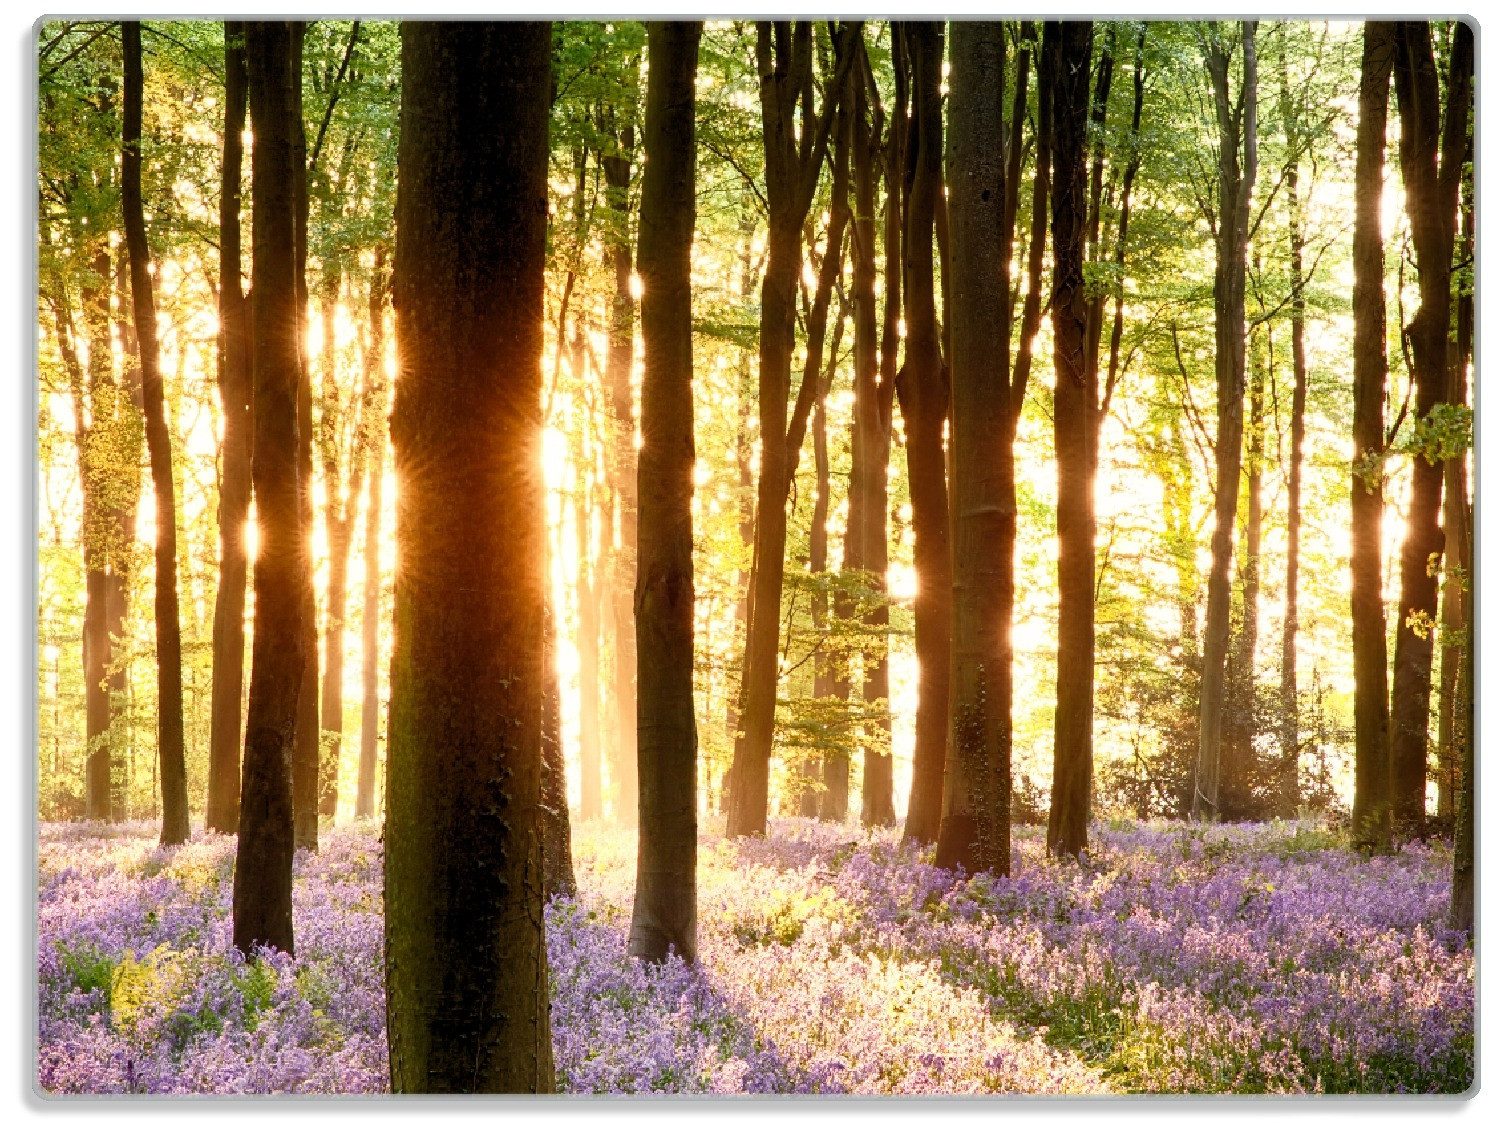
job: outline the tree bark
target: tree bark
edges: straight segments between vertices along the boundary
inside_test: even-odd
[[[1399,837],[1425,836],[1433,640],[1438,608],[1438,563],[1444,548],[1444,533],[1440,523],[1444,469],[1440,452],[1433,451],[1424,428],[1434,408],[1446,399],[1449,379],[1448,347],[1451,307],[1450,287],[1460,180],[1465,157],[1473,60],[1473,31],[1460,20],[1454,27],[1446,112],[1440,116],[1438,76],[1428,22],[1398,22],[1395,35],[1395,83],[1401,124],[1400,161],[1417,267],[1420,304],[1406,330],[1411,349],[1415,393],[1414,421],[1418,451],[1412,456],[1412,488],[1400,561],[1401,579],[1391,694],[1391,800],[1393,828]]]
[[[1000,23],[955,22],[952,27],[952,60],[947,161],[952,259],[951,309],[953,564],[953,676],[943,809],[936,859],[941,866],[1006,876],[1010,871],[1012,649],[1010,633],[1014,596],[1015,487],[1013,448],[1009,439],[1011,410],[1009,268],[1015,211],[1008,205],[1016,189],[1007,165],[1009,154],[1019,151],[1020,117],[1012,115],[1008,151],[1004,109],[1005,75],[1004,28]],[[1018,62],[1018,82],[1024,90],[1026,63]]]
[[[683,21],[648,25],[649,64],[644,127],[645,156],[637,263],[642,282],[641,320],[644,349],[638,491],[640,502],[636,610],[640,808],[636,891],[629,941],[630,954],[648,961],[661,961],[673,952],[690,962],[696,958],[697,742],[693,694],[694,637],[693,632],[692,500],[695,457],[692,384],[691,255],[695,213],[695,84],[702,23]]]
[[[1082,268],[1088,221],[1086,142],[1089,63],[1093,31],[1091,22],[1048,23],[1043,34],[1057,39],[1051,58],[1051,193],[1054,294],[1052,303],[1054,386],[1054,436],[1058,474],[1057,513],[1059,599],[1057,701],[1054,728],[1053,782],[1047,842],[1050,853],[1077,856],[1087,844],[1092,774],[1095,526],[1092,471],[1097,403],[1097,364],[1087,361],[1089,304]]]
[[[1206,35],[1203,47],[1217,116],[1219,137],[1214,297],[1215,309],[1215,371],[1217,387],[1217,418],[1215,453],[1214,525],[1203,641],[1203,669],[1200,679],[1199,746],[1191,814],[1197,820],[1220,817],[1220,757],[1224,715],[1225,667],[1230,629],[1230,571],[1233,559],[1244,425],[1245,369],[1245,284],[1249,210],[1257,169],[1255,21],[1240,21],[1243,70],[1238,96],[1230,96],[1230,49],[1214,30]]]
[[[256,140],[251,156],[253,206],[251,295],[254,446],[252,473],[259,543],[254,563],[255,615],[233,895],[234,941],[242,953],[264,944],[290,953],[294,950],[291,899],[293,849],[292,750],[304,662],[299,529],[296,396],[300,369],[295,259],[295,197],[290,185],[295,157],[292,88],[295,82],[291,26],[281,21],[245,24],[249,109]]]
[[[542,754],[541,805],[543,817],[543,890],[547,898],[555,896],[574,897],[577,890],[573,866],[565,764],[561,731],[560,677],[557,671],[555,618],[549,599],[544,624],[544,644],[545,674],[541,732]]]
[[[158,747],[162,808],[161,844],[174,845],[186,841],[190,833],[185,764],[185,739],[182,700],[181,637],[177,587],[176,510],[170,430],[167,422],[164,383],[160,372],[155,303],[141,189],[141,142],[143,77],[140,22],[124,20],[122,27],[124,57],[123,144],[121,195],[144,404],[145,428],[153,488],[156,497],[155,612],[158,677]]]
[[[1351,475],[1351,607],[1354,680],[1355,778],[1353,825],[1355,837],[1365,847],[1383,847],[1390,833],[1390,762],[1386,621],[1383,593],[1382,526],[1384,503],[1385,409],[1387,378],[1384,247],[1381,216],[1389,95],[1395,48],[1393,23],[1367,20],[1364,30],[1356,146],[1355,193],[1357,204],[1353,237],[1353,434],[1355,447]]]
[[[244,24],[226,21],[224,141],[220,207],[219,354],[219,385],[224,414],[224,434],[221,447],[220,534],[220,567],[213,626],[213,669],[206,827],[228,834],[236,830],[239,810],[240,745],[244,679],[246,585],[249,561],[245,545],[251,488],[251,444],[253,421],[253,389],[248,332],[248,305],[242,290],[241,269],[242,142],[247,106]]]
[[[895,384],[904,421],[912,508],[917,589],[914,612],[919,680],[912,784],[904,839],[926,843],[936,840],[941,818],[943,767],[947,749],[953,628],[953,575],[944,436],[948,415],[948,380],[942,357],[936,307],[933,248],[938,199],[943,190],[942,94],[943,24],[933,22],[910,22],[899,25],[910,58],[913,108],[905,178],[906,207],[902,263],[906,329],[905,362]]]
[[[590,491],[580,472],[578,490],[575,496],[575,514],[578,566],[575,588],[578,610],[579,698],[581,785],[580,817],[585,820],[602,817],[602,760],[599,715],[599,659],[600,625],[598,569],[592,547],[590,528]]]
[[[394,299],[400,370],[391,425],[398,481],[395,635],[388,742],[385,889],[388,1031],[393,1091],[400,1093],[536,1093],[554,1090],[543,913],[542,715],[545,689],[546,536],[541,455],[541,392],[551,36],[550,23],[404,23]]]

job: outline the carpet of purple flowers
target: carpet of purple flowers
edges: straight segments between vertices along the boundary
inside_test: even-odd
[[[1447,853],[1415,846],[1391,856],[1361,858],[1308,824],[1200,828],[1177,824],[1099,828],[1084,864],[1048,861],[1035,834],[1020,833],[1014,878],[955,880],[899,846],[896,835],[787,819],[766,839],[731,843],[704,838],[700,852],[700,967],[644,967],[625,956],[635,838],[627,832],[583,827],[574,837],[579,898],[553,901],[548,913],[554,1042],[560,1089],[571,1093],[754,1093],[1463,1092],[1473,1080],[1474,962],[1467,938],[1446,928]],[[201,834],[177,850],[158,849],[147,823],[107,829],[44,825],[39,840],[39,1086],[48,1093],[381,1093],[388,1087],[383,1022],[380,842],[376,828],[357,824],[326,831],[321,852],[297,856],[295,914],[299,955],[245,962],[229,939],[233,840]]]

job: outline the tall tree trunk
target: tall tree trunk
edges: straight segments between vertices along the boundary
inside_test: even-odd
[[[318,849],[318,791],[320,767],[319,686],[317,606],[313,577],[312,541],[314,533],[315,508],[313,494],[313,418],[311,380],[306,349],[309,295],[306,281],[307,235],[309,216],[308,169],[303,106],[303,63],[306,23],[293,23],[293,54],[295,82],[293,88],[293,151],[292,186],[296,203],[295,246],[295,277],[297,292],[299,383],[297,391],[301,581],[304,604],[302,616],[304,667],[302,687],[298,697],[298,712],[293,757],[294,833],[298,849]]]
[[[291,184],[295,154],[293,32],[288,22],[247,22],[245,32],[250,116],[256,139],[251,156],[253,206],[251,295],[254,446],[252,473],[259,543],[254,563],[255,615],[233,895],[234,944],[247,955],[259,944],[294,951],[291,902],[293,848],[292,752],[304,661],[303,647],[296,398],[300,367],[295,259],[295,196]]]
[[[246,583],[248,568],[246,536],[251,488],[251,444],[253,421],[253,391],[247,305],[241,281],[241,226],[243,141],[247,99],[243,23],[224,23],[226,73],[223,159],[220,207],[219,384],[224,413],[220,502],[220,567],[213,626],[213,671],[206,827],[228,834],[236,829],[239,811],[240,747],[244,678]]]
[[[542,715],[545,690],[546,535],[541,455],[541,388],[551,34],[551,24],[404,22],[394,303],[401,370],[392,420],[398,482],[395,642],[388,741],[385,887],[388,1015],[392,1087],[395,1092],[538,1093],[554,1090],[543,913]]]
[[[779,630],[787,532],[787,503],[805,433],[820,364],[821,339],[809,316],[808,362],[795,407],[788,416],[795,333],[795,298],[802,267],[802,231],[824,158],[836,97],[828,96],[815,118],[812,104],[812,24],[762,23],[757,24],[757,66],[760,77],[766,186],[769,206],[768,258],[762,285],[759,349],[759,408],[761,449],[747,633],[727,830],[730,836],[764,833],[768,811],[770,766],[778,685]],[[829,233],[830,248],[842,240]]]
[[[639,557],[636,596],[640,810],[636,889],[629,941],[630,954],[649,961],[663,960],[673,950],[687,962],[696,959],[697,743],[693,695],[693,631],[692,502],[694,461],[690,260],[695,216],[695,90],[701,22],[652,23],[648,28],[649,65],[644,128],[645,159],[641,203],[638,265],[643,287],[641,318],[645,360],[642,387],[642,443],[639,458]]]
[[[1300,154],[1296,148],[1299,123],[1283,54],[1281,67],[1283,130],[1293,153],[1286,170],[1291,299],[1291,344],[1294,382],[1287,456],[1287,547],[1284,614],[1281,643],[1278,804],[1282,817],[1295,817],[1300,803],[1299,767],[1300,745],[1297,646],[1299,601],[1303,448],[1306,436],[1307,364],[1305,336],[1306,310],[1303,220],[1300,193]]]
[[[938,197],[943,191],[942,93],[943,25],[932,21],[900,24],[910,58],[913,108],[905,180],[906,207],[902,265],[906,329],[905,362],[895,384],[904,421],[912,506],[917,591],[914,612],[919,681],[912,783],[904,839],[925,843],[936,840],[941,818],[943,768],[946,755],[951,671],[953,576],[944,437],[948,414],[947,374],[941,354],[934,279],[934,235]]]
[[[374,379],[367,389],[368,406],[362,422],[369,430],[365,453],[369,460],[364,549],[365,566],[362,631],[362,683],[361,744],[356,799],[356,817],[367,818],[374,816],[380,715],[379,692],[379,645],[381,606],[380,535],[384,464],[388,430],[388,392],[385,375],[385,343],[384,320],[387,285],[385,245],[376,247],[369,299],[371,370]]]
[[[830,470],[827,436],[826,401],[835,367],[842,328],[842,316],[836,321],[833,342],[829,355],[828,375],[824,380],[813,409],[812,428],[815,470],[815,490],[809,537],[809,572],[816,581],[828,573],[828,533]],[[816,652],[814,656],[814,676],[812,695],[814,702],[834,697],[832,656],[827,647],[829,603],[826,587],[818,585],[813,588],[811,600],[811,618]],[[810,818],[818,815],[822,792],[822,758],[811,754],[801,763],[805,785],[801,793],[798,814]]]
[[[1224,717],[1225,666],[1230,630],[1230,571],[1233,559],[1243,439],[1245,383],[1245,283],[1250,203],[1257,169],[1255,21],[1241,21],[1239,27],[1243,68],[1238,96],[1230,96],[1231,48],[1214,29],[1205,38],[1204,51],[1218,123],[1218,209],[1215,233],[1215,371],[1217,387],[1214,520],[1203,644],[1203,671],[1200,677],[1199,746],[1191,814],[1196,820],[1212,819],[1220,816],[1220,756]]]
[[[615,131],[617,149],[600,160],[606,183],[605,199],[613,220],[606,254],[613,281],[605,371],[610,426],[607,452],[614,509],[612,522],[605,535],[611,588],[614,667],[614,734],[610,767],[616,785],[615,818],[629,826],[637,822],[639,797],[637,772],[636,707],[636,655],[634,597],[637,540],[636,437],[633,373],[635,303],[630,284],[633,271],[629,195],[635,140],[633,125]]]
[[[1395,50],[1394,23],[1367,20],[1364,28],[1355,165],[1356,212],[1353,239],[1353,453],[1351,489],[1351,606],[1354,683],[1355,771],[1353,826],[1356,839],[1368,848],[1384,846],[1390,831],[1390,756],[1385,605],[1383,598],[1382,525],[1384,506],[1385,405],[1387,377],[1384,249],[1381,212],[1390,85]]]
[[[1087,20],[1047,24],[1043,34],[1056,39],[1046,80],[1051,81],[1052,239],[1055,278],[1053,302],[1054,428],[1058,483],[1057,515],[1059,600],[1057,697],[1054,740],[1053,779],[1047,843],[1052,854],[1079,855],[1087,843],[1092,777],[1095,523],[1092,480],[1098,365],[1087,358],[1089,305],[1083,274],[1088,208],[1086,165],[1086,112],[1093,27]]]
[[[1014,596],[1015,482],[1010,427],[1012,410],[1009,354],[1011,315],[1009,279],[1017,168],[1006,168],[1011,153],[1019,154],[1020,116],[1012,114],[1008,149],[1004,109],[1005,49],[1002,23],[955,22],[952,27],[952,61],[947,162],[952,249],[951,323],[953,562],[953,677],[943,810],[936,859],[941,866],[1009,875],[1010,863],[1013,654],[1010,633]],[[1018,87],[1025,90],[1026,61],[1018,61]]]
[[[1399,22],[1396,29],[1395,82],[1401,124],[1400,159],[1417,266],[1420,304],[1406,331],[1411,345],[1418,452],[1412,457],[1412,488],[1401,555],[1401,581],[1391,695],[1391,796],[1393,828],[1401,838],[1425,834],[1428,739],[1434,626],[1438,610],[1437,568],[1433,561],[1444,553],[1444,533],[1440,523],[1444,468],[1440,452],[1429,447],[1432,435],[1424,431],[1433,409],[1447,398],[1452,263],[1461,172],[1466,153],[1473,57],[1473,33],[1461,20],[1454,27],[1446,114],[1440,114],[1438,76],[1428,22]]]
[[[170,432],[167,421],[163,378],[160,373],[155,303],[141,189],[141,140],[143,77],[140,22],[122,21],[124,59],[123,144],[121,195],[144,402],[145,432],[156,504],[155,611],[158,672],[158,742],[162,811],[161,844],[174,845],[186,841],[190,833],[185,767],[185,741],[182,699],[181,639],[177,586],[176,509]]]

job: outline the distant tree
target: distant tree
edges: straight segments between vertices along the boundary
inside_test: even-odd
[[[650,24],[648,31],[648,73],[643,140],[645,152],[637,262],[642,285],[641,319],[644,353],[638,469],[639,521],[636,605],[638,747],[640,803],[636,888],[629,942],[631,955],[657,962],[673,951],[688,962],[696,958],[697,740],[693,695],[694,607],[692,496],[695,458],[693,396],[691,259],[695,214],[695,88],[702,23],[681,21]]]
[[[393,1091],[400,1093],[536,1093],[554,1090],[543,913],[542,717],[544,697],[545,534],[540,411],[552,26],[544,22],[405,22],[402,26],[402,76],[394,295],[400,370],[391,424],[398,482],[395,636],[387,754],[385,895],[388,1034]]]
[[[551,603],[547,606],[544,627],[544,682],[541,733],[542,755],[541,806],[543,817],[543,885],[546,896],[574,897],[577,889],[572,857],[571,826],[568,809],[566,776],[561,728],[560,682],[556,664],[556,627]]]
[[[1204,633],[1199,715],[1199,749],[1191,814],[1196,819],[1214,819],[1220,815],[1220,755],[1224,721],[1225,669],[1230,627],[1230,569],[1233,558],[1244,430],[1245,366],[1245,283],[1251,200],[1257,172],[1257,86],[1255,21],[1240,21],[1239,30],[1242,71],[1239,91],[1231,92],[1230,74],[1233,48],[1216,25],[1200,30],[1200,46],[1209,76],[1219,133],[1214,283],[1215,371],[1217,390],[1217,424],[1215,434],[1214,526]]]
[[[247,81],[243,23],[226,21],[224,28],[225,97],[220,215],[220,246],[218,376],[224,415],[219,513],[220,535],[220,571],[215,606],[211,724],[206,827],[227,833],[235,831],[239,815],[240,747],[244,676],[244,618],[249,560],[246,545],[251,489],[251,446],[254,422],[248,303],[242,290],[241,231],[243,136],[247,106]]]
[[[369,299],[371,370],[374,380],[368,388],[369,404],[363,423],[374,431],[366,442],[364,454],[368,457],[364,552],[365,566],[362,631],[362,686],[361,741],[355,811],[360,819],[374,816],[380,712],[379,695],[379,646],[382,586],[380,556],[383,477],[388,428],[388,389],[385,378],[385,304],[390,282],[384,245],[377,246]]]
[[[250,120],[256,138],[251,157],[252,213],[251,322],[254,425],[252,471],[259,543],[254,563],[255,617],[233,893],[234,944],[247,955],[260,945],[294,951],[291,901],[293,849],[292,750],[304,666],[298,485],[296,397],[300,368],[295,259],[295,198],[292,188],[295,71],[292,28],[286,21],[245,23]]]
[[[1390,835],[1390,752],[1385,610],[1382,587],[1382,524],[1384,508],[1385,404],[1388,376],[1381,202],[1383,189],[1388,111],[1395,46],[1394,24],[1369,20],[1364,25],[1356,144],[1355,189],[1357,204],[1353,237],[1353,421],[1354,453],[1351,484],[1351,600],[1354,684],[1355,774],[1353,821],[1355,838],[1367,846],[1382,846]]]
[[[1461,20],[1454,25],[1445,108],[1441,104],[1430,22],[1409,20],[1396,24],[1394,80],[1401,123],[1400,158],[1421,302],[1406,330],[1416,391],[1413,411],[1412,486],[1400,563],[1401,579],[1391,692],[1391,800],[1393,828],[1400,838],[1425,834],[1428,742],[1433,646],[1438,610],[1438,564],[1444,549],[1444,533],[1440,523],[1444,470],[1440,407],[1449,396],[1449,334],[1451,326],[1451,281],[1460,185],[1467,152],[1473,66],[1473,30]]]
[[[158,744],[162,809],[161,844],[174,845],[186,841],[190,834],[182,695],[182,651],[177,582],[177,523],[170,429],[167,423],[164,386],[160,368],[152,267],[141,192],[143,75],[140,22],[124,20],[123,145],[121,195],[144,409],[146,445],[149,451],[153,489],[156,498],[155,609],[158,680]]]

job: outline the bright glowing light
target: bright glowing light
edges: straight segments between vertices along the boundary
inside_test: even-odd
[[[641,299],[643,292],[643,284],[642,279],[638,273],[632,272],[629,279],[629,291],[632,298],[636,300]]]

